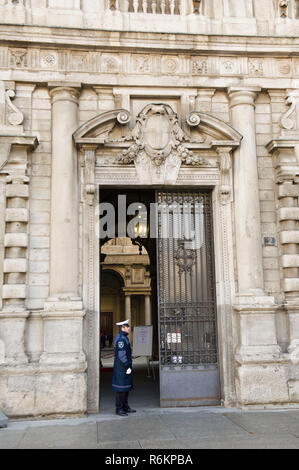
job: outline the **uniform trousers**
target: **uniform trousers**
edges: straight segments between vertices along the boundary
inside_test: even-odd
[[[129,409],[128,400],[128,398],[129,392],[116,392],[116,398],[115,403],[116,407],[116,411],[117,413],[120,409],[121,410],[125,411]]]

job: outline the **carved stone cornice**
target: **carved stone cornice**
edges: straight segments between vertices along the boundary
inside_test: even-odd
[[[268,152],[273,155],[273,164],[276,171],[276,177],[277,183],[282,183],[285,181],[293,181],[297,183],[299,182],[299,163],[297,159],[295,149],[299,144],[299,136],[298,139],[287,138],[283,138],[272,140],[265,146]]]

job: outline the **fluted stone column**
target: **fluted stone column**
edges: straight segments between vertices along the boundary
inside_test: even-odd
[[[275,362],[279,357],[280,349],[277,343],[275,319],[275,306],[273,297],[264,294],[262,251],[261,227],[257,161],[255,113],[255,99],[260,89],[256,86],[245,88],[230,88],[229,93],[232,121],[232,125],[243,137],[240,148],[235,151],[234,158],[234,195],[237,273],[238,286],[234,307],[239,319],[239,344],[236,357],[239,364],[248,363]],[[241,386],[246,380],[243,369],[240,379]],[[253,401],[260,399],[253,397]]]
[[[45,304],[43,315],[44,321],[44,352],[41,357],[40,362],[76,364],[84,362],[85,358],[82,348],[82,322],[84,314],[83,305],[78,293],[78,189],[77,158],[72,136],[78,125],[78,110],[79,84],[71,87],[63,86],[54,87],[50,92],[52,99],[52,168],[51,191],[51,227],[50,250],[50,295]]]

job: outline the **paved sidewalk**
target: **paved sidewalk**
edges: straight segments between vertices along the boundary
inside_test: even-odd
[[[299,409],[281,410],[248,410],[230,409],[219,407],[202,407],[200,408],[182,408],[171,409],[149,408],[139,409],[136,414],[125,417],[121,417],[111,414],[101,414],[80,418],[37,421],[9,421],[8,427],[0,430],[0,449],[152,449],[236,449],[240,448],[259,449],[274,448],[299,449]]]

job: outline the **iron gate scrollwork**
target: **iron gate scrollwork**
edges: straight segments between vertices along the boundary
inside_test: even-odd
[[[158,237],[159,301],[160,339],[160,357],[161,367],[174,368],[191,366],[193,369],[218,365],[215,284],[213,249],[212,206],[211,192],[207,190],[199,192],[189,191],[183,192],[157,191],[158,223]]]

